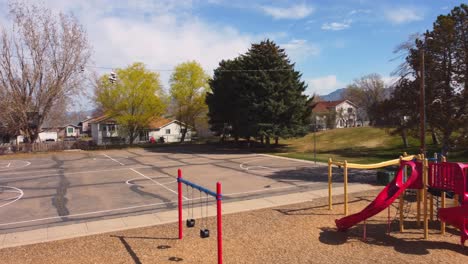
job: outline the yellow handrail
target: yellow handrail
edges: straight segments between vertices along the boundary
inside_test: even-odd
[[[370,164],[369,164],[346,163],[348,168],[359,169],[376,169],[389,166],[395,165],[399,165],[400,161],[400,159],[393,159],[395,160],[391,160],[378,163]],[[333,165],[340,166],[344,166],[344,162],[331,161],[332,166]],[[411,156],[402,157],[402,160],[409,161],[407,160],[412,160],[415,156],[413,155],[409,155]]]

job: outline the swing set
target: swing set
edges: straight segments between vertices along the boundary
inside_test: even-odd
[[[206,188],[186,180],[182,176],[182,171],[178,168],[178,176],[177,180],[178,184],[178,211],[179,233],[179,239],[183,239],[183,189],[182,184],[186,185],[186,192],[189,197],[187,201],[187,212],[186,227],[191,228],[195,227],[196,221],[194,218],[194,191],[199,190],[200,208],[200,238],[210,238],[210,231],[207,227],[208,209],[209,196],[216,198],[217,210],[217,238],[218,260],[218,264],[222,264],[223,260],[222,253],[222,204],[221,183],[217,181],[216,188],[216,193]],[[204,194],[205,200],[202,196],[202,192]],[[205,207],[205,214],[202,212]]]

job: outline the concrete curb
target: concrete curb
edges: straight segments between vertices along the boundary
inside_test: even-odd
[[[45,242],[86,236],[129,229],[147,227],[177,222],[178,214],[177,210],[168,211],[134,216],[130,216],[68,225],[56,226],[26,231],[4,234],[0,234],[0,249]],[[223,204],[223,214],[230,214],[281,206],[305,202],[328,196],[328,189],[318,190],[254,199],[228,203]],[[380,186],[373,186],[365,184],[350,184],[348,187],[348,193],[353,193],[378,189],[383,188]],[[343,194],[343,187],[333,187],[333,195],[339,195]],[[214,206],[210,206],[208,212],[208,216],[216,216],[216,211]]]
[[[275,158],[287,160],[299,162],[311,164],[323,166],[328,166],[328,163],[321,162],[317,162],[305,160],[292,158],[285,157],[268,154],[257,154],[261,156],[262,156]]]

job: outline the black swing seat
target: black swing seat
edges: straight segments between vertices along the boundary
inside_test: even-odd
[[[186,225],[189,229],[190,228],[194,227],[196,222],[195,219],[187,219],[186,221]]]
[[[200,237],[203,238],[208,238],[210,235],[209,229],[200,229]]]

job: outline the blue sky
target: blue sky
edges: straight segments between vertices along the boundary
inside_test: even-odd
[[[273,1],[253,0],[246,1],[226,0],[164,0],[158,1],[142,0],[138,1],[100,0],[29,0],[28,2],[42,3],[55,11],[73,12],[87,30],[93,50],[93,60],[87,69],[100,74],[111,70],[94,67],[117,68],[138,61],[145,63],[149,68],[160,71],[162,83],[167,90],[171,70],[179,63],[189,60],[198,60],[210,75],[220,60],[232,58],[247,51],[251,43],[269,38],[284,47],[303,75],[303,79],[309,86],[307,93],[325,94],[351,83],[354,79],[369,73],[380,73],[386,81],[391,82],[391,73],[403,59],[391,60],[397,56],[393,52],[397,45],[407,40],[411,34],[421,33],[430,28],[438,15],[447,13],[454,7],[459,5],[464,1],[442,0],[437,1],[385,0],[298,1],[280,0]],[[0,0],[1,23],[9,23],[5,13],[7,0]],[[82,99],[80,109],[90,109],[89,101]]]

